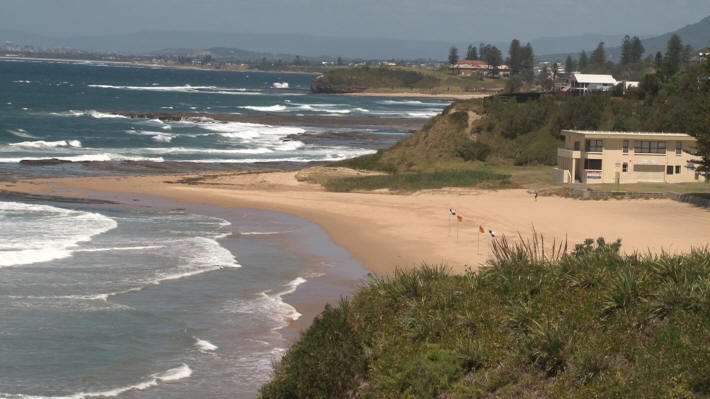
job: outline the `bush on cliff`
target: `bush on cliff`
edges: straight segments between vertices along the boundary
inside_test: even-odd
[[[672,398],[705,397],[710,394],[710,267],[710,253],[706,248],[683,255],[620,255],[619,244],[588,240],[567,254],[560,245],[554,253],[543,252],[540,241],[514,244],[500,239],[494,247],[496,258],[479,271],[453,276],[444,268],[425,266],[413,271],[399,271],[391,278],[371,278],[354,297],[324,311],[275,367],[274,378],[261,389],[261,398],[494,398],[517,397],[585,398],[609,397]]]

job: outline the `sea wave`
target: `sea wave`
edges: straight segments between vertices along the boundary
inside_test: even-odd
[[[289,110],[288,107],[281,105],[272,105],[270,106],[243,106],[240,108],[246,109],[263,112],[286,112]]]
[[[111,230],[117,227],[117,223],[114,219],[98,213],[71,210],[47,205],[27,204],[15,202],[0,202],[0,217],[3,221],[3,229],[0,229],[0,267],[32,264],[70,257],[79,243],[91,241],[93,237]]]
[[[168,133],[163,132],[140,130],[126,130],[125,132],[132,135],[136,135],[149,136],[153,141],[163,143],[168,143],[172,142],[172,141],[175,136],[176,135]],[[165,125],[168,126],[170,125]]]
[[[83,399],[105,397],[115,397],[130,391],[142,391],[158,385],[162,383],[176,381],[183,379],[188,378],[192,375],[192,369],[184,363],[179,366],[160,373],[156,373],[148,376],[145,380],[132,385],[100,391],[90,392],[80,392],[67,395],[57,396],[46,396],[36,395],[16,394],[0,393],[0,397],[7,399]]]
[[[9,146],[16,147],[26,148],[31,149],[41,149],[62,147],[77,148],[82,148],[82,143],[78,140],[68,140],[50,141],[38,140],[36,141],[28,141],[8,144]]]
[[[308,281],[302,277],[297,277],[284,285],[285,289],[275,292],[268,290],[260,292],[256,298],[249,300],[242,300],[232,305],[228,312],[259,315],[271,318],[277,325],[271,330],[275,332],[286,327],[291,322],[299,319],[302,315],[294,307],[283,300],[283,297],[296,291],[300,285]]]
[[[97,119],[128,119],[128,117],[122,115],[104,112],[93,110],[86,110],[82,111],[74,110],[70,110],[65,112],[55,112],[50,114],[55,116],[70,117],[91,117]]]
[[[25,130],[20,128],[16,129],[17,130],[7,129],[6,131],[11,134],[17,136],[17,137],[26,138],[38,139],[38,137],[33,135],[29,133]]]
[[[218,346],[217,346],[206,340],[203,340],[193,336],[192,338],[196,341],[194,345],[199,351],[204,352],[209,352],[214,351],[218,349]]]
[[[93,84],[87,86],[91,88],[140,91],[167,92],[194,93],[216,94],[239,95],[255,95],[262,94],[259,90],[255,89],[239,88],[233,88],[213,86],[193,86],[188,84],[181,86],[165,86],[155,85],[147,86],[109,85]]]

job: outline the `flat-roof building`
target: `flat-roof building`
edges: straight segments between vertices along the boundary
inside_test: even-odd
[[[562,130],[565,141],[563,148],[558,148],[554,180],[558,183],[573,183],[577,182],[586,184],[603,183],[619,183],[623,184],[645,182],[677,183],[705,181],[705,176],[697,170],[697,156],[693,155],[696,139],[688,134],[680,133],[660,133]]]

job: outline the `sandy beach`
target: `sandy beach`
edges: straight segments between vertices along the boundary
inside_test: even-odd
[[[706,209],[670,200],[631,200],[585,201],[555,197],[540,197],[536,202],[526,190],[517,189],[496,191],[465,189],[449,189],[425,191],[409,194],[395,194],[386,192],[346,193],[325,192],[319,185],[297,181],[295,172],[245,174],[225,173],[174,176],[102,177],[29,180],[0,184],[0,190],[15,192],[78,197],[90,196],[91,192],[144,195],[193,203],[231,208],[244,208],[281,212],[310,220],[324,229],[335,243],[347,249],[370,270],[380,275],[388,275],[398,268],[412,268],[424,263],[448,265],[454,272],[460,273],[469,268],[475,269],[489,258],[490,235],[479,233],[479,225],[499,236],[529,235],[533,227],[544,236],[546,241],[567,239],[571,246],[588,238],[622,239],[624,252],[682,252],[694,247],[706,246],[710,241],[710,212]],[[450,207],[463,217],[463,222],[458,222],[448,215]]]

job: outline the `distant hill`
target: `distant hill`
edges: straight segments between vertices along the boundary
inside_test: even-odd
[[[302,57],[295,54],[256,52],[237,48],[219,47],[214,47],[205,49],[183,48],[170,48],[149,52],[148,55],[163,56],[186,56],[191,57],[209,54],[215,59],[224,60],[237,60],[245,62],[256,62],[265,58],[269,60],[274,60],[276,59],[292,61],[299,57],[303,59],[318,59],[315,57]]]
[[[688,25],[678,30],[651,37],[635,34],[641,38],[645,49],[644,57],[654,54],[657,52],[665,53],[668,41],[673,34],[677,34],[685,45],[689,44],[695,49],[702,49],[710,46],[710,16],[709,16],[696,23]],[[599,42],[604,41],[607,51],[607,55],[609,59],[615,62],[619,61],[621,57],[621,42],[624,35],[615,35],[617,36],[598,37],[597,39],[587,42],[585,46],[581,46],[576,49],[563,51],[549,52],[549,53],[537,51],[537,47],[533,44],[537,54],[543,54],[539,58],[552,61],[561,61],[565,59],[567,55],[571,55],[576,58],[583,49],[589,54],[595,49]],[[635,33],[629,33],[632,37]]]

